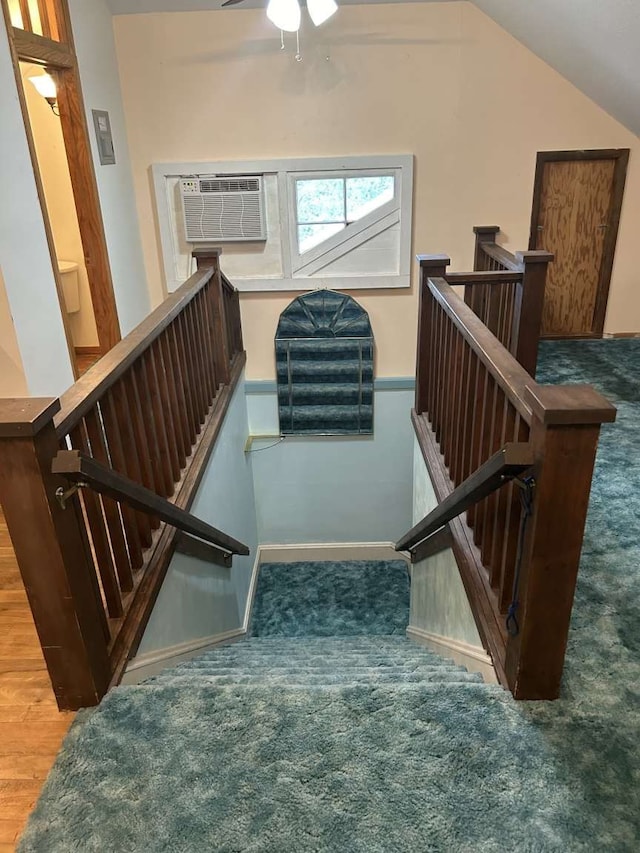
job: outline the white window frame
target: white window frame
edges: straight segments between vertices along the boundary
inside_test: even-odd
[[[327,172],[288,173],[289,210],[293,214],[290,218],[290,241],[293,276],[308,277],[314,275],[324,267],[343,255],[352,247],[367,240],[400,221],[401,169],[372,170],[368,169]],[[298,250],[298,225],[296,184],[298,180],[317,180],[337,178],[344,180],[361,177],[385,177],[390,176],[394,178],[394,196],[392,200],[381,205],[366,215],[348,225],[343,229],[302,254]]]
[[[167,289],[170,293],[183,282],[176,277],[176,258],[179,253],[178,239],[175,229],[168,180],[196,174],[221,175],[273,174],[277,175],[282,275],[255,278],[230,275],[237,290],[250,292],[303,291],[327,287],[334,290],[349,290],[409,287],[412,255],[413,154],[315,158],[294,158],[246,161],[177,162],[153,164],[151,169],[158,220],[162,258]],[[297,251],[297,236],[295,216],[295,183],[292,177],[313,177],[386,175],[391,173],[395,175],[394,199],[357,221],[347,228],[300,256]],[[400,224],[398,272],[378,275],[358,274],[322,277],[321,268],[343,253],[396,223]],[[344,242],[340,248],[329,244],[341,235]],[[224,270],[224,246],[220,262]],[[352,246],[347,245],[346,231]]]

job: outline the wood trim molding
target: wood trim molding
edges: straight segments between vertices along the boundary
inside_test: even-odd
[[[463,666],[470,672],[480,672],[486,684],[494,684],[499,683],[491,658],[485,650],[461,641],[428,632],[420,628],[410,625],[406,632],[409,639],[427,647],[442,657],[451,659],[457,664]]]

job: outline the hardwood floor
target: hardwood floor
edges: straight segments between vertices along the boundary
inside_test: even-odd
[[[12,851],[50,769],[74,715],[58,712],[45,664],[4,518],[0,508],[0,853]]]

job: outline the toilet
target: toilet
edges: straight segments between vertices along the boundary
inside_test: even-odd
[[[58,269],[60,274],[65,305],[68,314],[77,313],[80,309],[79,283],[78,274],[79,265],[76,262],[58,259]]]

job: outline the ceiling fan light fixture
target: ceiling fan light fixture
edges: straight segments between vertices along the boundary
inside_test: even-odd
[[[289,32],[295,32],[299,30],[301,18],[301,12],[298,0],[269,0],[267,8],[267,16],[275,26],[282,30]]]
[[[333,0],[307,0],[307,6],[309,14],[315,26],[319,26],[331,17],[338,9],[337,3]]]

